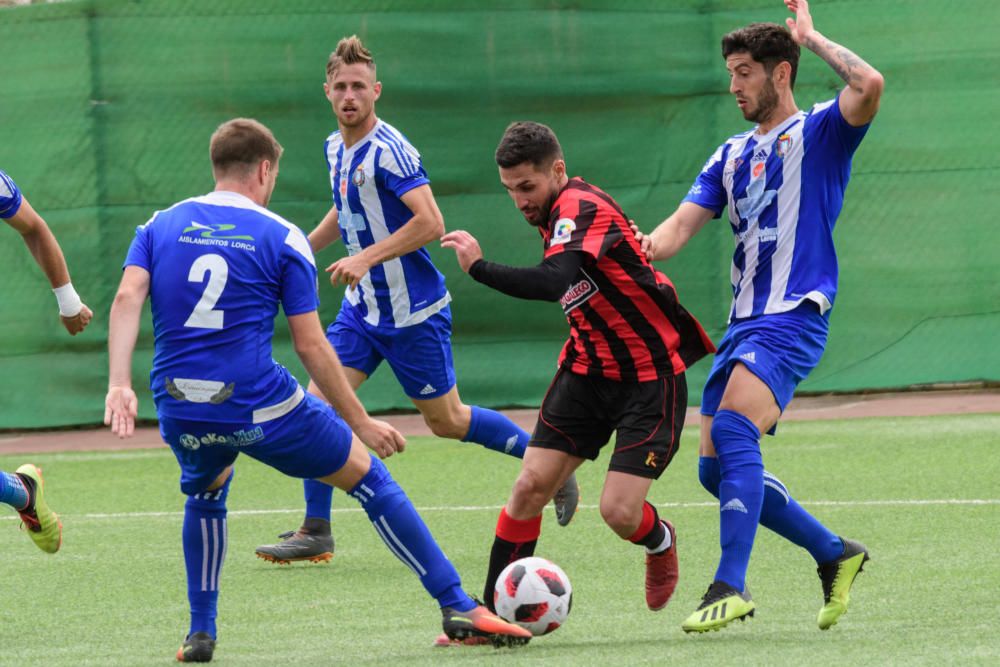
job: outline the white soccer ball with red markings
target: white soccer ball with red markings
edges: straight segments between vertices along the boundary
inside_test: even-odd
[[[536,637],[550,633],[564,623],[570,611],[572,602],[572,589],[569,579],[560,567],[541,557],[527,557],[509,564],[501,573],[495,585],[494,603],[497,614],[504,619],[527,629]]]

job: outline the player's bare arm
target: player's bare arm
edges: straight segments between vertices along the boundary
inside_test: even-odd
[[[56,239],[44,219],[35,211],[26,198],[23,198],[17,213],[6,221],[20,233],[25,244],[39,266],[45,274],[59,301],[61,323],[72,336],[83,331],[92,318],[92,311],[82,302],[72,286],[69,273],[64,256]]]
[[[144,268],[130,265],[126,267],[110,311],[108,343],[109,357],[109,387],[105,404],[104,424],[111,426],[112,433],[121,438],[133,436],[137,411],[137,398],[132,388],[131,377],[132,356],[138,335],[143,305],[149,293],[150,275]]]
[[[389,424],[371,418],[357,398],[344,373],[340,361],[325,335],[316,310],[288,317],[289,326],[295,350],[312,380],[316,383],[326,398],[361,440],[382,459],[405,449],[405,439]]]
[[[879,72],[851,51],[827,38],[814,29],[807,0],[783,0],[789,10],[796,14],[795,19],[786,19],[792,38],[799,44],[811,50],[826,62],[847,84],[839,99],[839,106],[842,114],[851,126],[861,126],[870,122],[877,113],[885,82]]]
[[[413,213],[413,217],[388,237],[366,248],[358,254],[341,259],[327,267],[326,271],[331,274],[330,278],[333,285],[346,284],[356,287],[358,283],[371,268],[386,261],[414,251],[441,237],[444,232],[443,217],[436,203],[429,185],[421,185],[404,194],[400,199]]]
[[[696,204],[689,202],[683,202],[674,213],[660,224],[647,236],[637,231],[636,236],[641,248],[649,261],[669,259],[678,253],[694,235],[698,233],[713,216],[712,211]]]
[[[338,221],[339,215],[335,205],[328,212],[314,230],[307,236],[313,253],[317,253],[328,246],[341,238]]]

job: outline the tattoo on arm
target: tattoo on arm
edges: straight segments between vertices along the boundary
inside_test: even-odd
[[[813,51],[832,67],[837,74],[850,86],[858,88],[865,72],[873,68],[859,57],[848,49],[825,38],[821,42],[813,38],[808,38],[805,43],[808,48]]]

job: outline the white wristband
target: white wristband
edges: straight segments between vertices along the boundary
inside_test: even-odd
[[[79,314],[83,307],[83,303],[70,282],[60,287],[52,289],[55,294],[59,307],[61,317],[73,317]]]

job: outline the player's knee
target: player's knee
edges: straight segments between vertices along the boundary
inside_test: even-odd
[[[209,490],[192,492],[196,490],[190,488],[186,489],[182,488],[188,497],[186,501],[186,507],[195,510],[203,512],[217,512],[226,510],[226,502],[232,479],[234,474],[231,468],[222,475],[229,474],[221,485]]]
[[[428,414],[424,415],[425,422],[435,436],[450,439],[459,439],[464,438],[468,430],[468,424],[461,424],[457,414],[453,414],[449,411],[441,414]]]
[[[372,455],[370,469],[348,493],[359,502],[370,517],[383,513],[400,502],[405,501],[406,496],[381,460]]]
[[[736,450],[752,449],[759,451],[760,432],[751,420],[745,416],[737,412],[729,410],[720,410],[714,417],[711,428],[711,435],[717,454],[722,457]]]
[[[616,534],[631,534],[637,529],[642,518],[642,510],[631,507],[615,500],[601,498],[600,511],[603,520]]]
[[[536,471],[524,467],[515,482],[512,494],[511,503],[524,513],[525,512],[532,515],[541,512],[553,493],[553,481],[546,479]]]

